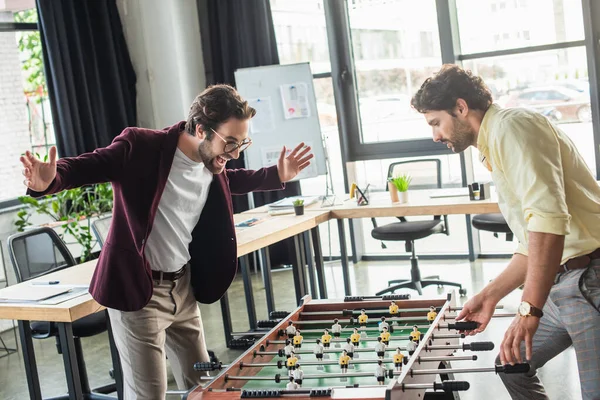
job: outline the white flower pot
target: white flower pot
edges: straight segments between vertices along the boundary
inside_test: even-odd
[[[405,192],[399,192],[399,202],[402,203],[408,203],[408,191],[403,191]]]

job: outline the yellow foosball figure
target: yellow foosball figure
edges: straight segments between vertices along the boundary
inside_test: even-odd
[[[348,368],[348,365],[350,358],[345,350],[343,350],[343,352],[339,359],[339,364],[341,368],[342,372],[342,373],[346,373]]]
[[[367,326],[366,325],[368,321],[368,317],[364,309],[363,310],[362,308],[361,313],[358,317],[358,321],[361,327]]]
[[[353,333],[350,337],[352,344],[354,344],[356,346],[359,344],[361,336],[357,328],[354,328],[354,332]]]
[[[296,357],[294,352],[292,352],[290,356],[287,360],[286,363],[288,370],[292,371],[296,369],[296,364],[298,360],[298,358]]]
[[[293,338],[293,342],[294,348],[300,348],[302,343],[303,337],[300,333],[300,330],[297,330],[296,333]]]
[[[325,348],[329,348],[332,337],[329,333],[329,330],[325,328],[324,333],[321,338],[321,341],[323,345]]]
[[[415,325],[413,326],[413,330],[410,334],[410,337],[412,341],[418,344],[420,340],[421,336],[421,334],[418,329],[417,325]]]
[[[427,315],[427,320],[431,323],[434,321],[437,316],[437,314],[436,310],[434,306],[432,306],[431,305],[430,310]]]
[[[382,341],[386,346],[389,345],[390,335],[390,334],[387,327],[385,327],[384,326],[383,331],[380,335]]]
[[[400,371],[404,358],[404,354],[401,353],[401,351],[400,347],[397,347],[395,355],[394,353],[392,357],[394,364],[394,365],[397,371]]]
[[[396,305],[395,301],[391,301],[391,303],[389,307],[389,312],[391,315],[395,315],[398,314],[399,310],[398,306]]]

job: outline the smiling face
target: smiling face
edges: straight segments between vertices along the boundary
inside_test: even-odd
[[[441,110],[439,111],[428,111],[424,113],[427,123],[431,126],[433,139],[436,142],[441,142],[447,145],[454,153],[458,153],[462,152],[472,145],[476,145],[477,134],[467,122],[460,114],[451,115],[448,111]]]
[[[232,144],[240,143],[248,138],[249,123],[249,119],[241,120],[234,118],[230,118],[215,129],[216,133],[209,130],[208,132],[203,131],[201,126],[196,126],[196,135],[200,140],[198,147],[198,153],[205,166],[214,174],[218,174],[223,172],[227,161],[231,159],[237,159],[240,153],[238,149],[229,153],[225,152],[225,147]]]

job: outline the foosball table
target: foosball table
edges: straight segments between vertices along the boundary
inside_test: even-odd
[[[529,364],[503,365],[453,369],[450,362],[468,360],[477,361],[476,352],[494,350],[493,342],[462,343],[463,332],[477,327],[475,322],[456,322],[457,309],[453,292],[445,297],[412,300],[406,295],[347,297],[343,301],[311,300],[310,296],[305,297],[301,306],[283,318],[273,322],[274,328],[235,361],[226,366],[215,363],[196,363],[196,369],[203,371],[219,370],[219,374],[208,385],[195,387],[187,396],[188,400],[291,397],[298,400],[319,397],[341,399],[458,399],[460,391],[469,390],[469,382],[453,380],[454,373],[492,372],[497,373],[523,373],[529,371]],[[463,350],[465,355],[455,355],[456,350]]]

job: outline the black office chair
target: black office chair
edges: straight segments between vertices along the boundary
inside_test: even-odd
[[[411,280],[392,280],[388,282],[389,287],[377,293],[377,295],[392,293],[401,288],[408,288],[416,290],[422,296],[422,288],[431,285],[443,286],[445,285],[458,287],[460,295],[465,295],[466,291],[461,284],[447,281],[441,281],[438,276],[430,276],[422,279],[415,250],[414,241],[435,234],[444,234],[449,235],[449,228],[447,216],[437,215],[432,220],[420,221],[409,221],[404,217],[396,217],[401,221],[377,227],[376,219],[372,218],[374,228],[371,233],[372,237],[382,241],[382,248],[386,248],[384,241],[404,241],[406,251],[411,253]],[[442,188],[441,163],[439,159],[416,160],[391,163],[388,172],[388,178],[396,176],[401,172],[410,174],[412,178],[411,187],[419,189],[436,188]]]
[[[512,241],[514,236],[512,232],[505,219],[501,213],[490,213],[484,214],[475,215],[472,220],[472,224],[475,229],[482,230],[492,232],[497,239],[501,233],[506,234],[506,241]]]
[[[9,255],[14,268],[17,281],[22,282],[76,265],[76,262],[63,241],[53,229],[46,227],[40,227],[10,236],[8,240]],[[109,397],[97,393],[106,394],[116,392],[116,387],[114,383],[95,389],[90,389],[80,338],[94,336],[107,330],[106,312],[102,311],[85,317],[73,322],[72,326],[77,360],[84,393],[88,399],[105,399]],[[33,338],[40,339],[55,337],[58,353],[63,354],[58,337],[59,333],[57,325],[52,322],[32,321],[30,324]]]

